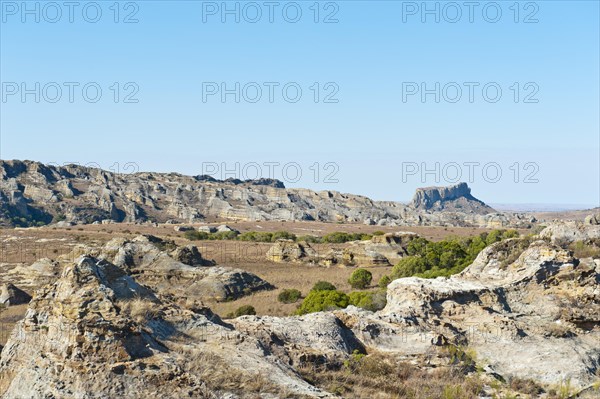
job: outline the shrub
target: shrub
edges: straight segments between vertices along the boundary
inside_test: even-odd
[[[322,238],[322,242],[327,243],[344,243],[349,241],[353,241],[362,240],[363,236],[367,236],[360,233],[333,232],[326,235]]]
[[[414,239],[409,242],[406,249],[409,256],[402,259],[393,269],[391,279],[413,276],[428,278],[433,278],[441,276],[447,277],[461,271],[470,264],[485,247],[496,242],[520,236],[516,230],[494,230],[490,232],[467,238],[451,238],[438,242],[431,242],[424,238],[420,237]]]
[[[352,292],[348,295],[350,304],[354,306],[362,308],[371,311],[376,311],[380,310],[384,308],[386,304],[386,299],[385,292],[381,291],[375,292],[355,291],[357,292]]]
[[[238,239],[242,241],[265,242],[269,242],[273,241],[273,233],[267,232],[260,232],[252,231],[250,232],[246,232],[238,236]]]
[[[412,276],[418,273],[423,273],[426,269],[427,265],[425,261],[422,257],[418,256],[410,256],[403,258],[394,266],[392,270],[391,277],[393,279]]]
[[[284,289],[279,293],[278,298],[279,302],[285,303],[288,304],[297,302],[300,298],[301,297],[301,293],[299,290],[295,289]]]
[[[256,312],[254,307],[250,305],[244,305],[240,307],[233,313],[234,317],[238,317],[246,315],[256,315]]]
[[[387,275],[383,275],[385,276],[382,276],[378,283],[378,286],[383,289],[387,288],[387,287],[391,281],[391,278]]]
[[[363,289],[369,286],[372,280],[372,273],[365,269],[361,269],[359,268],[352,273],[348,281],[352,288],[357,289]]]
[[[324,281],[318,281],[313,287],[310,291],[329,291],[327,290],[335,291],[337,288],[332,284],[328,282]]]
[[[205,240],[209,238],[209,233],[196,231],[187,231],[184,233],[184,237],[189,240]]]
[[[220,232],[209,234],[209,239],[218,240],[235,240],[239,234],[237,231],[223,231],[225,232]]]
[[[294,240],[294,242],[297,238],[295,234],[287,232],[288,231],[279,231],[272,234],[272,238],[271,241],[273,242],[279,239],[287,239]]]
[[[64,221],[66,220],[66,216],[64,214],[60,213],[53,217],[53,222],[57,222]]]
[[[374,236],[381,236],[385,234],[383,231],[376,231],[371,234]]]
[[[301,236],[297,237],[296,241],[299,242],[303,241],[309,243],[322,243],[322,238],[317,236],[311,235],[303,235],[305,236]]]
[[[343,308],[347,307],[349,304],[349,297],[342,292],[334,290],[324,290],[316,291],[312,290],[303,301],[296,312],[299,315],[327,310]]]

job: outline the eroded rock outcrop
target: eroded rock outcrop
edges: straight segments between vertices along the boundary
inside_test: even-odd
[[[259,340],[234,330],[208,311],[184,309],[138,283],[121,268],[105,260],[84,256],[65,269],[58,281],[41,289],[32,301],[24,319],[18,323],[3,350],[0,362],[0,395],[4,398],[127,398],[167,397],[172,398],[206,397],[251,398],[259,394],[275,398],[281,391],[294,396],[325,397],[329,395],[311,386],[297,376],[291,368],[270,355]]]
[[[131,240],[119,238],[110,241],[100,250],[99,257],[105,259],[130,272],[141,282],[159,291],[181,297],[189,297],[206,300],[210,299],[223,300],[229,300],[238,298],[256,291],[272,289],[272,285],[253,274],[240,269],[215,265],[214,261],[204,259],[196,247],[192,245],[181,247],[176,246],[173,242],[163,240],[153,236],[139,236]]]

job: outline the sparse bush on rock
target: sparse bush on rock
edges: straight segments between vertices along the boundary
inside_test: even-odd
[[[317,291],[313,290],[306,297],[296,312],[299,315],[327,310],[346,308],[350,304],[348,295],[342,292],[334,290],[321,290]]]

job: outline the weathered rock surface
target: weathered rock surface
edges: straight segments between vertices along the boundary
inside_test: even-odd
[[[165,241],[153,236],[139,236],[131,240],[119,238],[109,241],[100,252],[99,257],[105,259],[130,272],[142,283],[147,285],[158,291],[181,297],[189,297],[206,300],[211,299],[224,300],[235,299],[256,291],[272,289],[272,285],[253,274],[240,269],[221,266],[216,266],[213,261],[205,260],[195,246],[191,245],[180,247],[169,241]]]
[[[18,323],[3,350],[0,362],[0,394],[2,398],[148,398],[152,397],[179,398],[226,398],[276,397],[280,394],[311,397],[327,397],[331,396],[301,380],[290,367],[277,359],[259,340],[234,330],[208,311],[186,310],[139,284],[122,269],[105,260],[83,256],[74,264],[66,268],[58,281],[41,289],[32,301],[24,319]]]
[[[266,256],[267,260],[274,262],[310,262],[315,259],[316,259],[317,253],[307,242],[296,242],[292,240],[280,239],[275,242],[271,248],[267,251]]]
[[[185,176],[174,173],[149,173],[115,174],[104,170],[73,165],[57,167],[30,161],[0,161],[0,223],[7,225],[14,223],[15,218],[22,218],[31,223],[47,223],[62,217],[68,223],[92,223],[96,221],[136,222],[145,221],[180,223],[198,222],[208,218],[239,220],[314,220],[330,222],[348,222],[395,226],[408,225],[428,225],[506,227],[525,227],[531,225],[530,218],[520,214],[497,213],[470,195],[470,189],[464,185],[447,188],[423,189],[418,191],[412,205],[386,201],[374,201],[366,197],[330,191],[315,192],[307,189],[286,189],[281,182],[268,179],[242,181],[231,179],[220,181],[204,176]]]
[[[592,223],[584,223],[576,221],[564,221],[553,223],[544,229],[540,234],[541,237],[549,239],[555,243],[571,243],[579,241],[594,240],[600,239],[600,225]]]
[[[453,342],[471,347],[490,369],[505,377],[530,378],[545,384],[555,384],[569,380],[574,386],[583,387],[595,381],[600,358],[600,260],[577,260],[567,251],[545,241],[535,241],[523,250],[511,243],[512,251],[522,251],[514,262],[506,264],[506,242],[496,243],[484,250],[470,267],[457,276],[428,280],[417,278],[406,278],[393,281],[388,288],[388,306],[376,316],[380,320],[397,324],[410,324],[409,334],[427,334],[440,337],[432,342]],[[383,339],[383,348],[393,350]]]

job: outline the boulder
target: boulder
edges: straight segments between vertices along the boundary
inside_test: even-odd
[[[222,233],[225,232],[234,232],[239,233],[239,231],[230,227],[226,225],[220,225],[216,228],[216,232]]]
[[[213,233],[217,232],[217,228],[212,226],[199,226],[196,231],[208,233]]]
[[[174,231],[179,232],[194,231],[194,228],[190,226],[180,225],[178,225],[174,227]]]
[[[29,303],[32,297],[29,294],[10,283],[0,286],[0,304],[7,306],[17,305]]]
[[[214,266],[216,263],[213,261],[204,259],[196,246],[192,245],[185,245],[187,246],[178,247],[173,251],[170,254],[172,258],[184,264],[191,266]]]
[[[281,239],[276,241],[266,253],[266,258],[270,261],[279,263],[284,262],[308,262],[312,260],[317,256],[317,252],[306,242],[299,243],[292,240]]]

